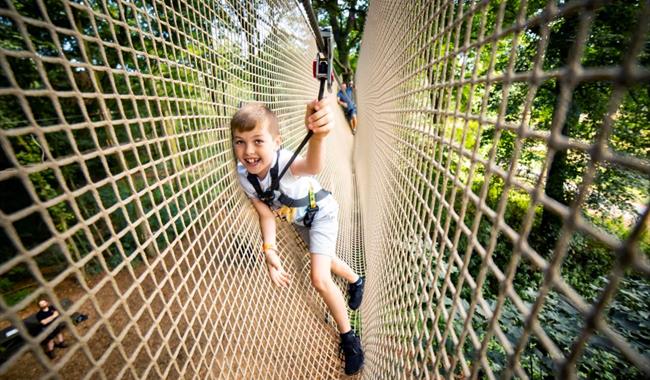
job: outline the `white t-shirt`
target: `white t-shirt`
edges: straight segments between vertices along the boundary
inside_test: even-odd
[[[289,168],[280,180],[279,187],[280,192],[293,199],[300,199],[308,196],[310,187],[315,194],[323,188],[314,176],[294,176]],[[248,173],[244,166],[238,162],[237,170],[240,183],[248,197],[254,199],[258,199],[257,193],[247,177]],[[331,195],[317,202],[319,209],[318,213],[322,215],[327,214],[330,210],[334,211],[338,208],[333,206],[338,206]],[[297,223],[302,225],[302,220],[306,212],[307,206],[293,208],[291,212],[292,218],[286,218],[291,222]],[[285,149],[281,149],[279,157],[278,177],[292,156],[292,152]],[[262,191],[266,191],[271,186],[271,175],[270,169],[265,178],[259,181]],[[283,208],[283,205],[276,199],[271,207],[274,211]],[[275,153],[271,167],[275,165],[278,155]]]

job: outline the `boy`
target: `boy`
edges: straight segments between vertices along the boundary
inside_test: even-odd
[[[277,191],[269,194],[268,190],[275,183],[292,156],[292,152],[280,149],[281,140],[277,118],[266,106],[259,104],[249,104],[242,107],[232,118],[231,124],[234,152],[238,162],[237,169],[240,182],[258,214],[264,243],[262,247],[271,281],[277,286],[287,287],[291,279],[283,268],[276,246],[276,225],[274,212],[297,225],[297,229],[303,236],[307,231],[311,262],[311,282],[328,307],[336,322],[340,333],[345,360],[345,373],[349,375],[358,372],[362,365],[364,358],[359,339],[351,329],[343,296],[331,277],[331,271],[348,280],[349,300],[348,304],[353,311],[361,305],[364,282],[345,262],[336,257],[335,252],[338,227],[338,204],[331,194],[323,189],[313,175],[318,174],[322,168],[325,156],[324,139],[333,127],[333,118],[325,100],[311,102],[306,108],[305,125],[314,133],[309,142],[306,157],[295,159],[277,185]]]

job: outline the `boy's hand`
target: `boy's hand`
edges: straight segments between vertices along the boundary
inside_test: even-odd
[[[333,127],[333,121],[334,119],[330,108],[327,104],[326,98],[324,98],[320,101],[314,100],[307,105],[305,120],[306,127],[313,132],[314,136],[311,138],[322,139],[330,132]]]
[[[280,259],[276,252],[270,250],[265,254],[266,258],[266,262],[270,277],[272,282],[277,286],[281,287],[285,287],[289,285],[290,281],[290,277],[284,270]]]

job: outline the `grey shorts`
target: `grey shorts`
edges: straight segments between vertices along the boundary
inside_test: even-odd
[[[338,231],[338,204],[333,202],[325,209],[319,210],[310,228],[298,225],[295,225],[296,230],[307,244],[309,248],[310,253],[332,257],[336,256],[336,246]]]

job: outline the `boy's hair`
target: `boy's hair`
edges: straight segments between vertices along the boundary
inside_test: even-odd
[[[274,138],[280,135],[279,129],[279,125],[277,117],[268,107],[260,103],[250,103],[241,107],[232,118],[230,124],[232,135],[235,131],[246,132],[253,130],[260,122],[265,122],[269,132]]]

